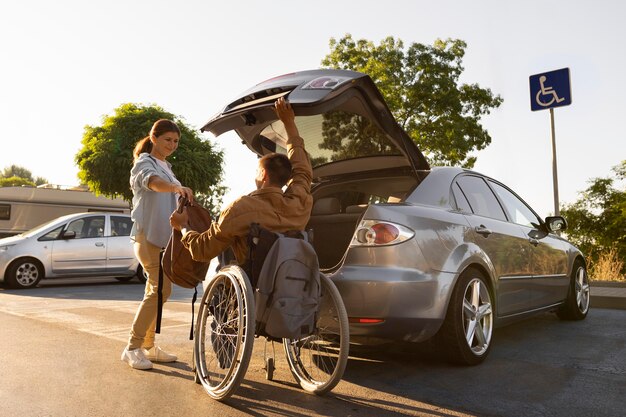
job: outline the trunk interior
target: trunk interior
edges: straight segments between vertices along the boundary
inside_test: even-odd
[[[392,204],[403,203],[406,198],[417,185],[418,181],[413,173],[380,175],[338,180],[317,184],[313,189],[314,204],[309,222],[306,229],[313,232],[313,245],[319,258],[320,270],[331,270],[339,267],[352,239],[353,234],[363,214],[371,204]]]

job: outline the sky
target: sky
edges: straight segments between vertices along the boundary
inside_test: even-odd
[[[0,120],[1,130],[0,169],[16,164],[55,184],[76,185],[78,169],[74,161],[86,125],[97,126],[122,103],[156,104],[184,119],[191,126],[199,128],[241,92],[262,81],[289,72],[319,68],[322,58],[330,52],[328,40],[349,35],[377,43],[388,36],[410,43],[432,44],[436,39],[458,38],[467,42],[462,83],[477,83],[505,99],[502,105],[480,120],[492,137],[492,144],[478,153],[475,170],[504,182],[526,200],[542,217],[554,213],[550,111],[530,111],[529,76],[566,67],[570,69],[572,105],[554,109],[560,204],[574,202],[592,178],[609,176],[612,168],[626,158],[623,107],[626,91],[623,75],[626,64],[626,3],[619,0],[494,1],[441,0],[437,1],[399,0],[385,2],[366,0],[266,1],[144,0],[70,1],[22,0],[3,3],[0,19]],[[256,159],[232,133],[209,139],[225,152],[225,184],[230,188],[223,203],[253,190]]]

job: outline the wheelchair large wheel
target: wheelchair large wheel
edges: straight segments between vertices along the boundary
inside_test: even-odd
[[[349,350],[349,328],[346,310],[339,292],[333,282],[326,275],[320,274],[321,284],[321,302],[314,333],[301,339],[283,339],[283,344],[290,369],[296,380],[304,390],[320,395],[332,390],[342,378],[348,360]]]
[[[230,266],[219,271],[212,279],[204,293],[198,315],[194,348],[194,358],[196,369],[196,380],[200,382],[210,396],[218,400],[224,400],[231,396],[239,386],[248,367],[253,348],[255,327],[255,312],[252,289],[247,277],[240,267]]]

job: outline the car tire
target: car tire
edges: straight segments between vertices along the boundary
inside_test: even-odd
[[[577,260],[574,265],[568,289],[568,293],[564,303],[557,311],[557,316],[562,320],[581,320],[585,319],[589,311],[590,299],[590,289],[586,267],[582,261]]]
[[[147,280],[147,275],[142,266],[140,265],[139,265],[135,276],[136,276],[140,283],[145,284]]]
[[[468,268],[460,276],[452,293],[444,322],[436,337],[436,342],[451,363],[463,365],[476,365],[482,363],[490,352],[494,323],[493,306],[489,287],[483,273],[474,268]]]
[[[114,278],[120,282],[127,282],[131,280],[136,276],[134,274],[133,276],[128,276],[116,277]]]
[[[37,259],[28,257],[18,259],[11,263],[7,270],[6,280],[9,287],[17,289],[35,288],[44,276],[44,270],[42,265]]]

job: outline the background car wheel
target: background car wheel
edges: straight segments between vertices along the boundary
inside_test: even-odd
[[[567,297],[564,303],[557,311],[557,316],[563,320],[584,320],[589,310],[590,298],[590,288],[586,268],[583,262],[576,260],[571,277]]]
[[[121,282],[127,282],[134,278],[136,276],[123,276],[121,277],[115,277],[115,279]]]
[[[486,280],[481,272],[472,267],[462,273],[453,291],[444,322],[437,335],[436,341],[451,362],[463,365],[475,365],[484,361],[490,349],[494,323],[491,296]]]
[[[137,271],[136,276],[140,283],[146,283],[147,279],[147,273],[146,273],[141,265],[139,265]]]
[[[19,289],[34,288],[44,276],[44,271],[42,266],[39,261],[33,258],[22,258],[13,262],[8,268],[6,277],[7,283],[10,287]]]

